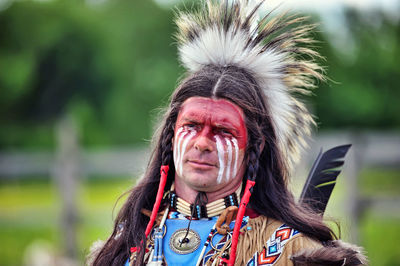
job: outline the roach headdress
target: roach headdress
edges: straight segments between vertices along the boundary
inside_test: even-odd
[[[310,127],[314,124],[314,120],[302,102],[295,98],[294,94],[307,94],[315,85],[315,80],[323,80],[323,69],[314,62],[315,58],[320,57],[318,53],[307,47],[314,42],[309,36],[310,31],[315,27],[311,25],[300,25],[305,19],[301,17],[281,15],[272,18],[271,12],[259,19],[257,13],[265,1],[238,0],[226,1],[203,0],[204,7],[196,12],[179,12],[176,22],[178,29],[177,37],[180,61],[189,73],[194,73],[204,67],[212,65],[221,66],[234,66],[242,68],[252,75],[263,91],[280,151],[289,167],[298,160],[301,147],[305,145],[304,137],[310,134]]]

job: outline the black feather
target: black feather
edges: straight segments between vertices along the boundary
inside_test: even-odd
[[[333,189],[336,183],[337,176],[340,174],[344,161],[345,156],[351,146],[351,144],[344,145],[335,147],[323,153],[321,149],[316,159],[308,176],[299,200],[301,204],[307,205],[313,209],[317,213],[323,214]]]

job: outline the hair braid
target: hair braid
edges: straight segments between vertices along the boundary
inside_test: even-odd
[[[247,179],[250,180],[255,181],[257,172],[259,167],[259,162],[258,158],[259,154],[259,148],[255,147],[253,149],[249,151],[249,161],[247,175]]]
[[[168,165],[171,163],[172,153],[172,140],[174,136],[174,123],[170,116],[167,120],[161,136],[161,159],[162,165]]]
[[[259,168],[259,161],[261,150],[262,141],[260,137],[258,136],[261,136],[261,131],[260,133],[258,129],[256,129],[252,131],[254,132],[249,132],[248,144],[249,146],[247,150],[248,155],[248,163],[247,172],[246,176],[248,180],[255,181],[256,179]]]

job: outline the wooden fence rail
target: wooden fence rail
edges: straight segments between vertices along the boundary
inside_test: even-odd
[[[97,175],[114,177],[119,176],[138,176],[143,172],[150,154],[148,147],[134,148],[126,147],[122,148],[92,149],[83,149],[79,147],[73,123],[67,118],[61,121],[56,129],[57,143],[57,150],[53,152],[47,151],[26,151],[0,152],[0,181],[5,181],[13,179],[42,177],[47,176],[53,177],[58,185],[63,207],[62,220],[66,222],[62,224],[64,238],[66,245],[64,254],[73,259],[76,255],[76,218],[78,214],[74,197],[80,178],[85,177],[89,178]],[[335,146],[349,143],[354,144],[347,155],[343,173],[346,184],[346,212],[348,219],[351,223],[351,241],[358,242],[358,225],[361,215],[366,208],[379,212],[400,216],[400,197],[373,197],[365,198],[361,197],[359,192],[358,177],[361,170],[366,167],[381,167],[400,168],[400,133],[364,132],[327,132],[315,136],[313,141],[309,141],[310,148],[306,153],[296,171],[297,175],[305,177],[321,147],[326,150]]]

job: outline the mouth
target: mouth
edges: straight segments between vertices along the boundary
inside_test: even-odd
[[[211,169],[217,167],[215,164],[207,161],[195,160],[188,160],[188,162],[192,167],[202,169]]]

